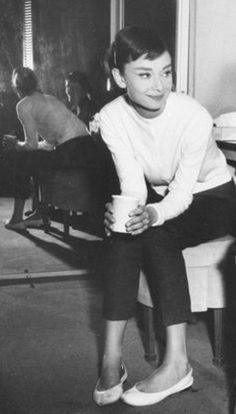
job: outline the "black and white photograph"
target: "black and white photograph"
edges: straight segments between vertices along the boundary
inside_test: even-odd
[[[236,1],[230,0],[0,0],[0,319],[0,414],[236,414],[236,24]]]

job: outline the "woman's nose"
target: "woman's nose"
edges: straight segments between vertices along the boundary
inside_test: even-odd
[[[157,76],[153,78],[153,87],[155,90],[162,91],[163,89],[163,84],[161,78],[158,76]]]

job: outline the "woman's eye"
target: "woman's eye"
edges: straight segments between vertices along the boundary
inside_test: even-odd
[[[163,72],[162,76],[165,78],[167,78],[171,76],[172,76],[172,71],[170,70]]]
[[[150,77],[151,76],[150,73],[141,73],[138,75],[142,78],[146,79]]]

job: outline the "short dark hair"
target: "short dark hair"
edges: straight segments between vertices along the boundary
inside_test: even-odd
[[[162,55],[165,51],[169,51],[167,46],[164,41],[160,38],[158,33],[154,30],[142,27],[134,26],[128,26],[121,30],[117,33],[114,41],[109,49],[105,59],[105,68],[108,73],[114,68],[118,68],[122,74],[125,64],[135,60],[142,56],[142,55],[146,55],[146,58],[152,60]]]
[[[81,86],[84,90],[89,91],[90,87],[89,81],[87,76],[85,73],[78,71],[71,71],[65,76],[65,80],[67,80],[72,83],[81,85]]]
[[[37,90],[39,90],[37,77],[36,76],[33,70],[27,67],[19,66],[15,68],[14,69],[12,73],[12,84],[13,88],[15,91],[23,96],[27,96],[30,95]]]

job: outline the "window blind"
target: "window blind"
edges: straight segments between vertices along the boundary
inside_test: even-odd
[[[32,0],[24,0],[24,17],[23,38],[23,66],[29,67],[29,68],[33,69],[33,39],[32,8]]]

